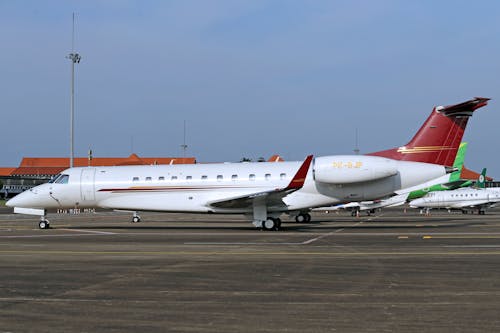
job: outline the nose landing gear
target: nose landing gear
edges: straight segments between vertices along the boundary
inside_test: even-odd
[[[42,229],[48,229],[50,228],[50,224],[49,220],[46,219],[45,216],[41,216],[41,219],[39,223],[39,228]]]
[[[132,223],[137,223],[141,222],[141,218],[136,211],[135,213],[134,211],[132,219]]]

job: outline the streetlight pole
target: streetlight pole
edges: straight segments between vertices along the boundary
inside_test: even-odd
[[[183,141],[183,145],[182,143],[181,147],[183,151],[183,158],[187,157],[186,156],[186,151],[188,147],[188,145],[186,143],[186,120],[184,120],[184,126]]]
[[[72,45],[72,51],[66,58],[71,60],[71,100],[70,123],[70,167],[74,167],[74,65],[80,62],[81,57],[78,53],[74,52],[74,27],[75,15],[73,12],[73,22]]]

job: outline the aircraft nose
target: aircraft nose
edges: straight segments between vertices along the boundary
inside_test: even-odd
[[[16,202],[15,198],[17,197],[14,197],[10,199],[5,203],[6,206],[11,207],[15,207],[15,202]]]
[[[29,208],[32,203],[34,198],[34,194],[29,190],[28,190],[17,195],[6,202],[5,205],[9,207],[22,207]]]
[[[421,199],[416,199],[411,201],[410,201],[409,205],[411,206],[409,207],[419,207],[423,202],[423,200]]]

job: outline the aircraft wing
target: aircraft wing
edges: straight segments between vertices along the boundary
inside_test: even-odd
[[[241,196],[229,198],[222,200],[214,201],[209,203],[208,206],[221,209],[244,209],[253,207],[254,201],[264,202],[267,207],[280,207],[285,208],[287,207],[282,199],[291,193],[301,188],[304,184],[313,156],[309,155],[305,160],[287,187],[283,188],[269,189],[271,190],[257,192]]]
[[[315,211],[335,211],[343,209],[350,210],[359,209],[361,206],[362,205],[358,202],[349,202],[349,203],[334,205],[336,206],[329,206],[313,208],[312,210]]]

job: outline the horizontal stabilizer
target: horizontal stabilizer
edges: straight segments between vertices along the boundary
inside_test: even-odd
[[[486,105],[490,98],[476,97],[473,99],[459,104],[448,106],[442,106],[436,107],[436,111],[445,115],[449,117],[452,116],[456,116],[463,115],[468,116],[472,115],[472,112],[477,109]]]

